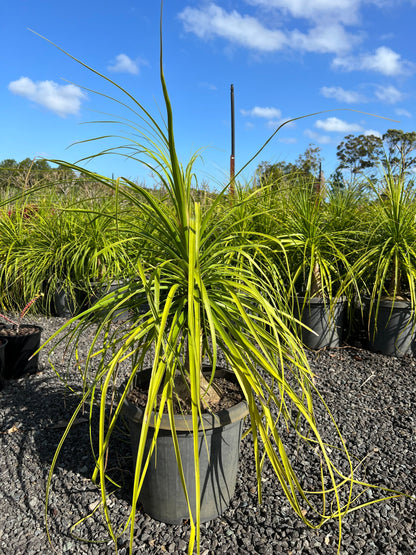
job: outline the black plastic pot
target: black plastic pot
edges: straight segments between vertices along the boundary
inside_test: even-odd
[[[100,282],[90,284],[90,289],[86,296],[87,296],[87,302],[88,308],[92,306],[103,297],[108,294],[112,293],[116,293],[119,288],[127,284],[122,281],[113,281],[107,284],[99,283]],[[120,308],[113,313],[112,318],[113,321],[119,321],[119,322],[128,320],[130,316],[129,310],[124,308]],[[115,299],[117,302],[117,294]],[[121,295],[119,300],[121,300]]]
[[[104,284],[100,282],[93,282],[78,285],[74,285],[71,292],[64,286],[58,286],[54,295],[54,315],[60,317],[70,318],[91,307],[100,299],[104,296],[115,291],[124,284],[123,282],[115,281],[108,284]],[[121,308],[114,313],[113,320],[118,321],[128,320],[129,314],[128,310]]]
[[[335,348],[340,346],[342,342],[346,319],[348,304],[345,298],[340,298],[330,310],[329,301],[318,297],[313,297],[307,300],[304,307],[305,297],[298,297],[298,306],[295,307],[295,316],[306,326],[313,331],[301,327],[300,332],[303,344],[310,349],[317,350],[324,348]],[[299,312],[301,313],[299,318]]]
[[[5,349],[7,344],[7,340],[2,338],[0,338],[0,390],[2,390],[4,386],[5,376]]]
[[[4,377],[7,379],[16,379],[27,373],[35,373],[38,368],[38,354],[30,359],[40,346],[41,335],[42,327],[31,325],[21,325],[18,333],[13,334],[13,326],[9,325],[2,325],[0,329],[0,337],[6,339],[7,342],[4,353],[5,359],[5,366]],[[26,333],[33,328],[34,333]]]
[[[53,312],[55,316],[59,317],[70,318],[77,314],[84,301],[85,296],[83,292],[75,288],[72,295],[68,289],[63,286],[58,285],[54,294]]]
[[[415,350],[415,329],[414,314],[412,311],[410,302],[404,301],[395,301],[384,299],[380,302],[376,319],[374,306],[368,326],[369,334],[369,349],[374,352],[378,352],[385,355],[401,357],[407,354],[412,354]],[[366,304],[367,322],[369,311],[369,299],[364,300]]]
[[[237,473],[243,420],[248,413],[247,402],[242,401],[230,409],[221,411],[213,415],[203,414],[203,424],[205,435],[200,425],[199,440],[201,499],[201,523],[211,520],[222,514],[228,506],[234,493]],[[170,524],[179,524],[190,517],[176,461],[168,414],[163,416],[156,447],[150,462],[139,498],[145,512],[155,519]],[[196,516],[195,501],[196,497],[195,488],[192,420],[192,416],[176,415],[175,421],[186,484],[190,501],[193,518]],[[123,413],[129,426],[133,458],[136,458],[140,436],[143,411],[126,400],[123,407]],[[141,373],[137,377],[136,383],[149,383],[150,371]],[[236,380],[232,373],[217,369],[218,375]],[[149,448],[154,429],[150,428],[146,444],[146,455]]]

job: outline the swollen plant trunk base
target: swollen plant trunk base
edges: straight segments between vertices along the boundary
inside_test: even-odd
[[[369,323],[369,347],[371,351],[380,353],[385,355],[401,357],[407,354],[411,354],[416,351],[415,338],[415,328],[411,306],[410,302],[404,301],[395,301],[384,299],[380,301],[377,317],[375,315],[375,306],[373,309]],[[369,301],[366,300],[367,315],[369,311]]]
[[[0,328],[0,338],[4,337],[7,341],[4,354],[5,358],[5,366],[4,377],[7,379],[16,379],[27,373],[35,373],[38,368],[38,355],[31,357],[40,348],[41,335],[42,327],[27,324],[29,325],[20,325],[18,332],[12,325],[2,325]]]
[[[305,301],[304,297],[298,297],[298,307],[295,307],[295,316],[299,319],[299,310],[302,311],[300,318],[301,322],[313,331],[301,327],[300,332],[303,344],[310,349],[317,350],[324,348],[337,348],[342,344],[343,334],[345,326],[348,303],[344,298],[339,299],[335,304],[331,310],[329,307],[329,300],[324,301],[321,297],[313,297],[307,300],[305,306],[303,306]]]
[[[203,414],[203,423],[205,435],[200,425],[199,440],[201,498],[201,522],[207,522],[220,516],[228,507],[235,490],[242,430],[244,417],[249,413],[246,401],[242,401],[230,409],[222,410],[215,414]],[[150,462],[139,498],[145,512],[154,519],[170,524],[179,524],[184,520],[189,519],[189,513],[176,461],[168,414],[163,416],[156,447]],[[175,421],[183,467],[193,517],[196,518],[194,460],[192,425],[192,416],[176,415]],[[129,426],[133,458],[135,462],[141,431],[143,411],[128,401],[124,401],[123,414]],[[136,379],[136,384],[144,385],[149,382],[150,372],[140,372]],[[231,380],[235,378],[233,374],[224,370],[217,369],[216,374]],[[150,428],[146,445],[146,457],[153,435],[153,428]]]

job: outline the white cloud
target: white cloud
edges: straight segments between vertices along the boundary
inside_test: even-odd
[[[277,108],[271,107],[262,107],[256,106],[249,110],[240,109],[240,111],[243,116],[250,117],[261,118],[267,120],[266,125],[269,128],[274,130],[283,125],[286,128],[292,128],[296,126],[295,122],[291,121],[290,122],[291,118],[282,118],[281,110]]]
[[[54,112],[60,116],[64,117],[70,114],[74,115],[79,113],[82,99],[86,98],[85,94],[79,87],[72,84],[60,85],[50,80],[35,82],[26,76],[9,83],[8,88],[13,94],[22,96]]]
[[[330,132],[351,133],[362,131],[362,127],[357,124],[351,124],[344,121],[338,118],[334,117],[330,117],[325,120],[316,120],[315,127],[322,130],[326,132]]]
[[[240,45],[260,51],[268,52],[280,50],[286,42],[286,36],[279,30],[270,30],[263,26],[256,18],[249,16],[241,15],[235,10],[229,13],[214,4],[209,4],[205,9],[201,9],[186,7],[179,15],[187,32],[192,32],[200,38],[207,39],[214,37],[220,37]]]
[[[307,52],[330,53],[341,54],[351,49],[352,45],[357,42],[357,38],[345,31],[343,27],[337,23],[319,23],[310,28],[305,34],[297,29],[291,30],[272,29],[267,27],[254,17],[246,15],[242,15],[235,10],[228,12],[212,3],[201,9],[187,7],[178,15],[183,23],[186,32],[190,32],[203,39],[210,39],[219,37],[247,48],[263,52],[274,52],[287,48]]]
[[[382,134],[379,131],[370,129],[368,131],[367,129],[364,133],[365,136],[373,136],[377,137],[381,139],[382,138]]]
[[[323,19],[341,22],[347,24],[356,23],[358,16],[358,11],[362,0],[328,0],[248,0],[249,4],[261,6],[270,9],[277,8],[290,15],[297,18],[305,18],[318,21]]]
[[[341,87],[329,87],[325,86],[320,89],[322,95],[327,98],[332,98],[348,104],[357,103],[363,103],[369,101],[366,97],[357,92],[350,90],[346,90]],[[390,104],[394,104],[403,100],[405,95],[394,86],[383,86],[379,85],[375,87],[375,96],[377,99]]]
[[[403,100],[404,96],[396,87],[392,86],[378,86],[375,92],[377,98],[382,101],[390,104],[394,104]]]
[[[289,128],[293,128],[296,127],[296,122],[292,121],[291,122],[291,118],[283,118],[279,120],[269,120],[267,123],[267,127],[271,129],[276,129],[281,126],[284,126],[285,129]]]
[[[279,118],[281,117],[281,112],[278,108],[268,107],[262,107],[256,106],[250,110],[241,110],[241,114],[244,116],[248,116],[264,118],[268,119]]]
[[[326,98],[332,98],[345,103],[351,104],[353,103],[366,102],[366,98],[361,94],[351,90],[347,90],[340,87],[333,86],[333,87],[324,86],[320,90],[321,94]]]
[[[288,33],[288,44],[293,48],[301,51],[321,53],[335,53],[339,54],[350,50],[352,45],[356,43],[358,39],[349,33],[339,24],[327,24],[317,26],[310,29],[306,34],[296,30]]]
[[[355,57],[351,56],[345,57],[336,57],[332,64],[335,69],[339,69],[347,71],[361,70],[374,71],[389,76],[394,76],[408,73],[414,71],[414,64],[401,58],[400,54],[385,46],[382,46],[376,49],[374,53],[369,53]]]
[[[407,110],[401,108],[397,108],[395,111],[398,116],[402,116],[404,117],[411,118],[412,116],[412,114]]]
[[[376,49],[375,53],[366,55],[362,59],[363,68],[383,73],[386,75],[396,75],[406,73],[411,67],[410,61],[402,60],[400,55],[389,48],[383,46]]]
[[[126,73],[137,75],[139,72],[139,62],[133,60],[125,54],[121,53],[122,54],[117,55],[113,64],[108,66],[108,70],[113,72]]]
[[[310,129],[306,129],[304,132],[305,136],[311,139],[315,142],[322,144],[328,144],[332,141],[330,137],[326,135],[322,135]]]

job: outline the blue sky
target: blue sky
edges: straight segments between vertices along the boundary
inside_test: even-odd
[[[373,133],[382,134],[391,127],[413,132],[416,113],[416,4],[415,0],[165,0],[163,25],[165,75],[173,106],[177,145],[180,158],[185,163],[194,151],[202,148],[202,160],[197,167],[199,180],[209,182],[211,188],[217,188],[228,179],[230,152],[230,84],[235,87],[236,169],[244,165],[283,121],[313,112],[334,110],[285,126],[243,174],[243,179],[249,180],[259,162],[294,161],[311,143],[320,147],[325,174],[329,175],[336,167],[336,147],[347,134]],[[159,1],[130,0],[73,0],[69,3],[46,0],[16,0],[4,3],[1,16],[0,103],[1,109],[0,160],[7,158],[21,159],[36,156],[74,161],[106,147],[95,142],[69,147],[72,143],[108,133],[125,134],[127,130],[116,124],[85,124],[94,120],[112,119],[107,114],[119,117],[131,117],[122,106],[86,89],[122,98],[113,87],[28,30],[33,29],[127,89],[158,119],[163,105],[158,73],[159,41]],[[106,156],[91,163],[86,167],[105,175],[125,176],[152,185],[153,177],[147,168],[115,156]],[[352,110],[373,113],[399,122],[376,118]]]

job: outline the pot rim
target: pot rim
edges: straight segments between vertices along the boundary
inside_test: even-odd
[[[223,427],[227,425],[233,424],[245,418],[249,413],[247,401],[244,399],[228,409],[222,409],[216,413],[202,412],[202,422],[199,418],[199,431]],[[143,410],[139,407],[131,402],[126,398],[123,403],[123,411],[127,418],[137,423],[141,423],[143,415]],[[174,414],[176,432],[186,432],[188,433],[193,431],[192,422],[192,415]],[[170,418],[168,414],[163,414],[161,421],[160,430],[171,430]],[[235,377],[234,373],[221,367],[216,367],[216,374],[223,377],[224,374]],[[138,373],[135,377],[132,387],[134,387],[134,382],[141,373],[150,369],[146,369]],[[126,383],[118,391],[124,391]],[[154,428],[151,422],[149,428]]]
[[[404,300],[397,300],[384,298],[380,300],[379,307],[384,308],[404,310],[411,310],[411,302]],[[367,296],[363,296],[363,300],[367,308],[371,302],[371,298]],[[373,301],[373,305],[377,305],[377,297]]]
[[[307,299],[306,303],[313,304],[321,304],[330,305],[334,303],[334,299],[332,299],[321,297],[307,297],[304,295],[297,295],[297,297],[298,301],[302,302],[302,305],[305,301],[305,299]],[[346,296],[342,296],[338,298],[337,298],[335,302],[337,304],[341,304],[348,303],[348,300]]]

